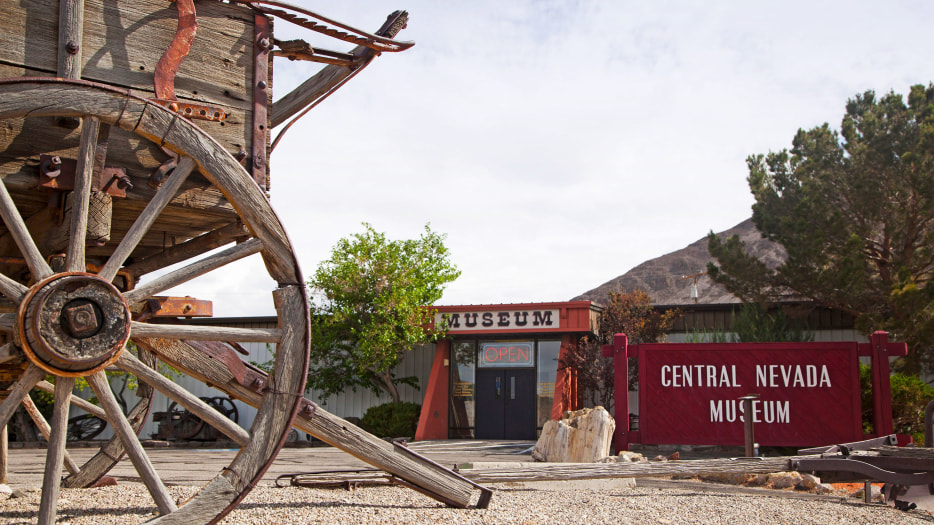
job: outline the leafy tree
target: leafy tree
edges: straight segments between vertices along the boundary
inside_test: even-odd
[[[328,396],[350,388],[365,387],[378,394],[381,390],[389,394],[394,402],[401,401],[397,386],[400,382],[418,388],[416,377],[396,377],[392,369],[401,362],[405,353],[417,345],[433,342],[444,334],[444,327],[432,325],[434,311],[427,307],[441,298],[445,286],[461,274],[450,261],[448,249],[444,245],[445,235],[433,232],[428,224],[418,240],[393,241],[364,222],[365,231],[340,240],[333,249],[330,259],[323,261],[309,282],[313,314],[311,356],[308,385]]]
[[[901,95],[891,92],[879,98],[870,90],[848,101],[839,133],[826,124],[796,133],[791,149],[748,157],[748,184],[755,199],[753,221],[763,236],[782,245],[788,254],[783,263],[770,267],[747,253],[737,236],[723,240],[710,233],[708,247],[718,264],[708,264],[709,275],[744,301],[764,304],[790,298],[803,299],[852,314],[863,333],[883,329],[909,344],[909,358],[904,364],[906,371],[915,372],[934,364],[934,170],[934,84],[912,86],[906,104]]]
[[[613,358],[602,358],[602,345],[611,343],[614,333],[626,333],[630,344],[652,343],[661,341],[681,313],[678,309],[659,311],[652,306],[651,299],[647,293],[638,289],[628,293],[622,288],[617,292],[609,292],[609,302],[602,314],[597,336],[593,338],[584,338],[568,351],[558,365],[563,368],[574,368],[577,372],[578,390],[593,404],[612,409],[615,399]],[[629,365],[630,388],[635,389],[638,383],[638,371],[635,359],[630,359]]]

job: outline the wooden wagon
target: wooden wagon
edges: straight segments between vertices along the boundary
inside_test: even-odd
[[[303,398],[308,355],[309,313],[303,278],[287,233],[268,201],[270,128],[296,118],[345,82],[381,52],[400,51],[412,45],[392,39],[407,21],[405,12],[394,12],[374,35],[277,1],[159,0],[0,0],[0,218],[0,331],[0,387],[6,385],[0,405],[0,428],[6,424],[19,405],[25,405],[49,440],[38,522],[53,523],[60,486],[88,487],[108,471],[124,453],[129,456],[159,510],[158,523],[214,523],[231,510],[260,479],[294,425],[391,473],[401,482],[456,507],[467,506],[476,485],[328,414]],[[136,435],[149,411],[153,387],[242,446],[238,456],[192,499],[180,506],[169,495]],[[205,314],[204,301],[159,295],[250,255],[261,257],[276,287],[269,300],[278,317],[278,329],[248,329],[172,324],[167,319]],[[67,454],[65,435],[70,405],[84,402],[71,393],[78,377],[86,379],[101,405],[82,405],[112,425],[116,437],[85,465],[76,465]],[[157,359],[259,409],[251,429],[242,428],[156,371]],[[323,68],[293,92],[272,104],[272,56],[318,61]],[[301,26],[352,47],[344,52],[325,51],[302,41],[281,42],[273,37],[273,21]],[[138,376],[142,401],[124,413],[115,401],[105,374],[111,368]],[[276,360],[269,376],[244,362],[229,341],[274,343]],[[28,393],[36,386],[54,393],[54,413],[48,422],[37,412]],[[489,491],[482,491],[481,506],[489,499]]]

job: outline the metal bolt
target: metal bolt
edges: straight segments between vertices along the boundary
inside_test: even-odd
[[[268,49],[270,43],[268,38],[264,37],[258,41],[259,48],[264,49]]]
[[[95,334],[100,329],[100,322],[92,304],[86,303],[78,305],[67,307],[63,309],[63,316],[66,323],[66,327],[69,333],[76,338],[85,338]]]
[[[77,43],[73,41],[69,41],[66,45],[66,51],[71,54],[77,54],[80,48],[80,47]]]
[[[62,159],[58,156],[44,157],[40,165],[40,170],[42,174],[49,178],[54,178],[61,174]]]
[[[266,81],[260,81],[257,83],[257,87],[260,89],[266,89],[267,85]]]

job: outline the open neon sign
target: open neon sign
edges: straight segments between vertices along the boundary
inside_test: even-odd
[[[533,342],[493,342],[491,343],[481,343],[480,348],[479,367],[529,367],[534,366]]]

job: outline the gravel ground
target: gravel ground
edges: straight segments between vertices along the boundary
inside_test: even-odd
[[[825,497],[787,499],[779,496],[735,494],[705,490],[640,487],[621,489],[585,489],[563,490],[532,489],[521,483],[493,485],[495,492],[489,509],[450,509],[414,491],[399,487],[364,487],[351,492],[341,489],[278,488],[268,485],[258,486],[222,524],[314,524],[504,524],[541,525],[553,523],[726,524],[898,524],[934,522],[930,513],[921,511],[904,512],[880,505],[867,505],[852,499],[844,501]],[[63,489],[59,504],[58,522],[70,524],[121,524],[138,523],[153,518],[155,509],[143,485],[123,481],[119,486],[80,490]],[[23,497],[0,500],[0,523],[35,523],[41,492],[30,488]],[[198,490],[194,487],[168,487],[173,495],[182,500]]]

